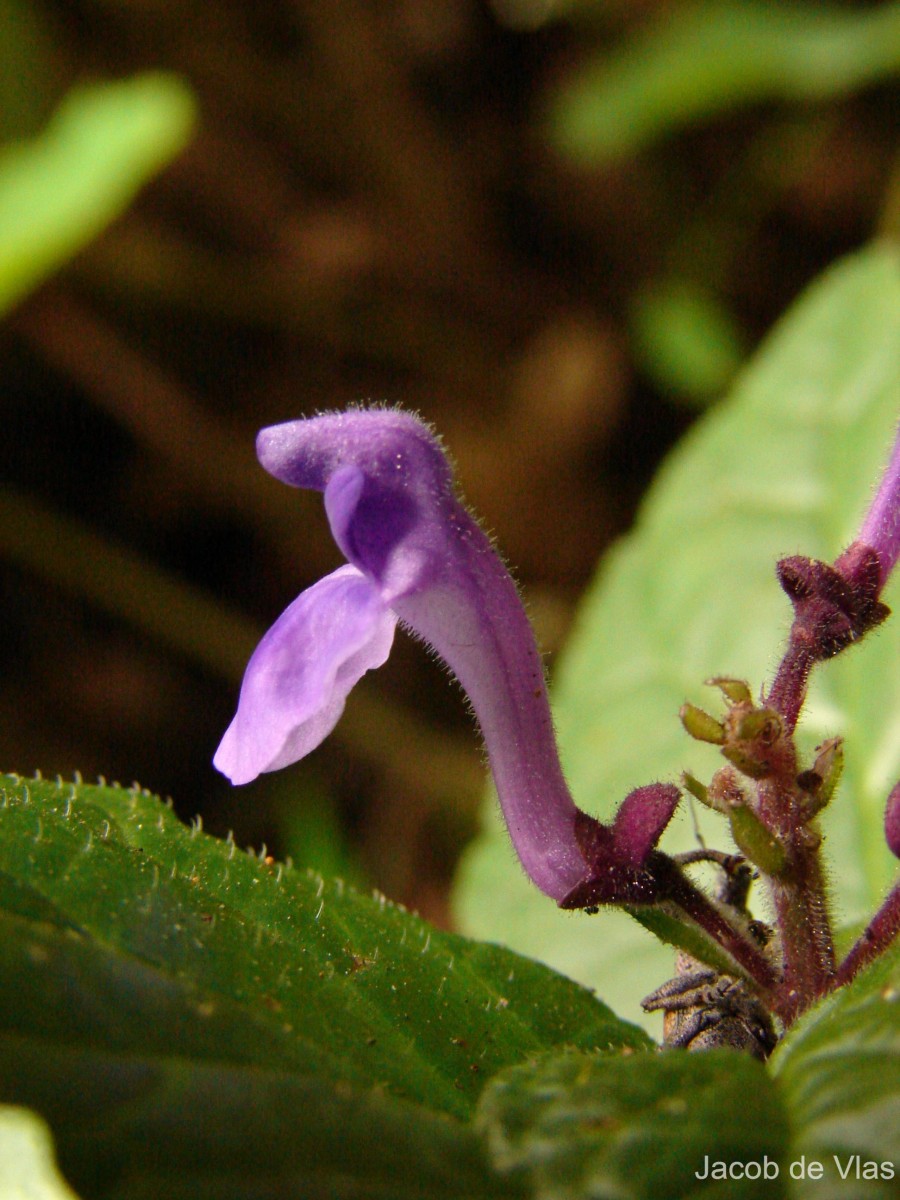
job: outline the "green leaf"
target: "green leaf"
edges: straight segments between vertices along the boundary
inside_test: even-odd
[[[69,93],[43,132],[32,141],[10,143],[0,149],[0,313],[6,311],[80,250],[127,207],[140,187],[187,144],[196,114],[192,95],[180,78],[162,73],[147,73],[126,81],[78,87]]]
[[[524,1183],[538,1200],[579,1200],[583,1197],[609,1197],[618,1200],[688,1200],[692,1197],[776,1200],[785,1194],[782,1164],[787,1144],[786,1120],[777,1093],[763,1065],[731,1050],[690,1054],[678,1052],[624,1056],[567,1053],[502,1072],[484,1089],[475,1124],[484,1134],[496,1168],[511,1179]],[[698,1181],[695,1174],[713,1173],[715,1161],[731,1164],[757,1164],[770,1178],[757,1180]]]
[[[323,876],[339,876],[359,889],[364,886],[365,874],[346,837],[346,833],[335,799],[322,782],[310,771],[306,780],[302,802],[298,804],[296,780],[289,772],[265,777],[271,784],[271,806],[276,814],[280,842],[294,862],[313,869]]]
[[[900,392],[900,272],[895,251],[878,246],[845,260],[809,289],[771,336],[728,399],[700,419],[668,460],[647,497],[634,531],[609,553],[582,606],[556,680],[555,707],[562,757],[577,803],[607,819],[630,789],[655,779],[676,780],[685,768],[705,782],[722,761],[714,749],[688,740],[676,717],[684,699],[709,707],[715,694],[701,682],[720,673],[747,679],[755,693],[772,672],[791,611],[773,575],[776,558],[797,551],[832,560],[854,535],[891,446]],[[882,815],[887,791],[900,774],[900,622],[895,617],[851,652],[817,670],[800,734],[808,750],[829,735],[845,734],[846,768],[838,793],[824,816],[827,858],[837,907],[845,922],[854,922],[876,905],[897,867],[883,840]],[[588,919],[558,912],[530,887],[516,868],[497,816],[464,863],[456,906],[465,931],[510,945],[594,986],[619,1012],[636,1013],[640,996],[672,974],[671,955],[616,912]],[[687,799],[663,847],[681,851],[697,845]],[[725,823],[705,810],[695,815],[711,845],[728,845]],[[884,597],[897,608],[898,580],[894,579]]]
[[[550,114],[550,136],[563,151],[584,162],[596,162],[637,151],[649,143],[685,125],[764,100],[809,101],[844,95],[897,73],[900,68],[900,3],[884,3],[860,12],[821,5],[785,5],[708,0],[698,4],[675,6],[612,55],[605,49],[570,78],[555,98]]]
[[[221,1200],[327,1197],[423,1198],[519,1195],[517,1184],[493,1178],[476,1134],[464,1124],[485,1082],[498,1070],[554,1047],[641,1049],[649,1044],[641,1031],[618,1020],[586,990],[508,951],[439,932],[380,896],[362,896],[340,882],[293,870],[182,825],[167,806],[141,789],[0,778],[0,1101],[33,1107],[51,1124],[65,1174],[86,1198],[215,1196]]]
[[[485,1079],[501,1068],[549,1046],[608,1047],[646,1045],[642,1032],[619,1021],[586,990],[498,947],[478,945],[437,930],[380,897],[362,896],[340,882],[288,869],[182,826],[168,808],[142,790],[20,780],[0,778],[0,1028],[6,1036],[62,1042],[86,1051],[166,1057],[175,1053],[197,1061],[290,1072],[381,1089],[453,1115],[467,1117]]]
[[[28,1109],[0,1105],[0,1195],[5,1200],[76,1200],[75,1196],[60,1175],[56,1165],[51,1136],[44,1121]]]
[[[671,278],[645,288],[636,298],[631,317],[631,331],[639,364],[658,387],[665,393],[700,406],[717,396],[732,379],[743,358],[740,333],[733,319],[720,301],[704,288],[685,278]]]
[[[849,986],[830,996],[797,1022],[778,1049],[771,1063],[790,1112],[793,1135],[790,1158],[823,1163],[822,1181],[798,1180],[796,1195],[814,1200],[872,1200],[896,1197],[900,1172],[900,943],[895,946]],[[891,1163],[891,1174],[880,1166]]]
[[[378,1093],[278,1069],[199,1061],[181,1053],[175,1038],[169,1054],[114,1053],[96,1045],[88,1049],[52,1039],[0,1037],[0,1080],[27,1095],[54,1127],[62,1168],[84,1196],[115,1200],[273,1200],[307,1200],[311,1197],[360,1200],[421,1200],[460,1196],[476,1199],[520,1195],[518,1188],[493,1177],[477,1137],[469,1127],[425,1109]]]

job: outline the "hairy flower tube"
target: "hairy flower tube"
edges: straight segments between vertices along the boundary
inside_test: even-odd
[[[892,454],[873,502],[869,509],[860,532],[858,541],[875,549],[879,558],[881,587],[885,584],[900,556],[900,424],[898,424]]]
[[[357,409],[280,424],[260,431],[256,451],[263,467],[286,484],[322,491],[333,537],[349,562],[301,594],[266,634],[248,664],[236,714],[216,753],[214,765],[238,785],[304,757],[326,737],[340,718],[347,695],[364,673],[386,661],[397,621],[428,645],[446,663],[469,697],[485,743],[500,803],[516,852],[533,883],[558,902],[576,906],[608,900],[653,901],[652,877],[642,867],[677,805],[679,791],[670,785],[652,784],[626,797],[615,823],[607,827],[577,810],[564,780],[557,751],[540,655],[514,582],[485,534],[455,495],[451,468],[434,434],[415,416],[395,409]]]

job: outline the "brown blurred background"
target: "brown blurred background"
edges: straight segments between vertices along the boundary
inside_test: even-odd
[[[885,82],[818,99],[734,104],[616,157],[587,162],[556,148],[551,103],[588,58],[615,54],[673,5],[640,0],[554,4],[546,0],[260,0],[49,0],[26,6],[33,70],[20,89],[26,100],[6,138],[34,131],[70,83],[161,66],[179,72],[196,92],[201,122],[191,146],[98,241],[13,313],[0,332],[3,481],[17,486],[17,550],[0,563],[0,768],[142,782],[215,831],[373,884],[440,920],[455,858],[475,828],[484,775],[461,697],[420,649],[401,637],[389,664],[359,688],[338,731],[307,763],[234,792],[209,761],[233,710],[243,665],[256,637],[305,586],[339,563],[317,496],[300,495],[271,481],[254,462],[253,437],[261,425],[365,399],[389,400],[418,410],[444,433],[467,498],[493,532],[524,587],[545,649],[559,648],[581,591],[609,540],[626,529],[658,461],[802,287],[836,257],[871,238],[890,203],[897,93]],[[683,377],[654,358],[653,298],[681,286],[699,288],[726,334],[713,374]]]

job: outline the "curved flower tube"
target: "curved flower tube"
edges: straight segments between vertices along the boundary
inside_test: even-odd
[[[876,550],[879,559],[881,588],[885,585],[900,556],[900,424],[898,424],[891,456],[874,499],[867,513],[858,537],[859,542]]]
[[[517,854],[533,883],[559,903],[604,900],[652,900],[652,879],[641,867],[678,804],[677,788],[654,784],[627,799],[614,826],[607,827],[577,810],[565,782],[558,757],[541,658],[514,582],[482,529],[455,496],[451,468],[434,434],[418,418],[397,409],[360,409],[289,422],[260,431],[256,449],[262,466],[285,484],[322,491],[333,536],[350,563],[303,593],[267,633],[248,664],[236,715],[214,758],[216,767],[238,784],[303,757],[324,739],[339,719],[346,696],[363,673],[385,661],[398,620],[445,661],[468,695],[482,733],[502,810]]]

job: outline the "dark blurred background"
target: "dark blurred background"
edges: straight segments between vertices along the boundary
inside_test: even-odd
[[[3,3],[7,61],[5,139],[34,134],[71,84],[161,67],[181,74],[196,95],[200,123],[189,147],[98,240],[12,312],[0,331],[2,482],[14,486],[0,514],[0,768],[143,783],[216,832],[370,884],[442,921],[454,862],[475,827],[484,774],[462,698],[420,648],[400,637],[389,664],[358,688],[336,733],[304,764],[235,792],[209,762],[233,711],[244,663],[257,637],[302,588],[339,563],[318,498],[271,481],[254,462],[253,439],[259,426],[362,400],[386,400],[416,409],[439,428],[454,455],[465,496],[493,532],[524,588],[545,649],[556,652],[599,555],[628,525],[659,460],[705,405],[716,402],[741,361],[799,291],[831,262],[897,219],[897,92],[889,65],[844,74],[814,57],[837,22],[882,17],[897,5],[765,5],[791,18],[759,50],[736,5],[706,4],[702,20],[686,5],[645,0],[327,0],[83,0]],[[657,83],[652,52],[668,38],[677,64],[648,129],[635,114]],[[732,42],[703,40],[722,16],[732,21]],[[617,136],[591,132],[591,105]]]

